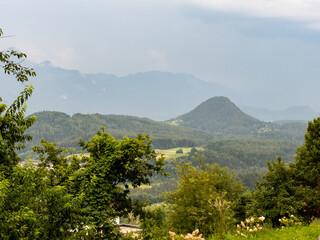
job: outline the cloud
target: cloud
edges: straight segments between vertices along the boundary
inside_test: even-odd
[[[62,100],[67,100],[68,97],[67,94],[63,94],[59,96],[59,99]]]
[[[320,1],[316,0],[166,0],[169,2],[175,4],[184,4],[196,6],[208,9],[208,8],[219,11],[233,12],[245,15],[256,17],[279,18],[284,18],[300,22],[304,22],[308,23],[313,22],[319,24],[320,22]]]
[[[320,30],[320,22],[315,22],[317,23],[311,23],[307,25],[308,28],[314,30]]]
[[[53,47],[50,49],[45,49],[45,47],[33,46],[29,48],[25,48],[28,52],[32,52],[32,60],[36,62],[40,62],[44,61],[48,59],[56,66],[68,68],[72,68],[73,67],[73,63],[77,61],[78,57],[75,49],[74,49],[70,47],[63,47],[61,46],[57,47]]]
[[[149,54],[152,60],[152,68],[156,70],[165,71],[167,71],[168,70],[167,55],[165,52],[154,49],[150,49],[152,50],[149,50]]]

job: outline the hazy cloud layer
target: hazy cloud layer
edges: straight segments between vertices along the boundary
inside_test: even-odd
[[[253,0],[255,1],[247,0],[166,0],[171,3],[190,4],[195,6],[199,6],[205,8],[210,8],[215,10],[239,13],[242,14],[256,17],[283,18],[287,18],[292,20],[306,22],[310,22],[310,25],[315,24],[319,24],[320,20],[320,2],[316,0]]]
[[[6,35],[14,35],[14,37],[1,39],[1,50],[13,46],[26,52],[31,61],[38,62],[49,60],[56,66],[79,70],[85,73],[105,72],[122,76],[129,74],[154,70],[189,73],[207,81],[213,81],[233,88],[246,94],[251,94],[257,106],[268,106],[276,96],[280,99],[279,108],[294,105],[306,104],[319,110],[312,96],[309,92],[320,86],[318,79],[320,72],[320,2],[313,0],[119,0],[70,0],[66,1],[58,0],[53,1],[43,0],[14,0],[8,1],[0,0],[0,8],[4,9],[0,17],[1,27]],[[293,95],[281,100],[281,95],[284,89]]]

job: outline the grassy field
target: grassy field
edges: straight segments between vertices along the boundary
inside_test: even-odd
[[[192,148],[191,147],[187,148],[183,148],[179,147],[178,148],[164,149],[155,149],[156,153],[159,154],[161,153],[165,155],[165,157],[170,159],[179,157],[183,156],[187,156],[190,152]],[[68,158],[74,156],[72,155],[83,156],[89,157],[90,155],[87,153],[83,154],[73,154],[66,156]],[[177,150],[181,149],[182,149],[183,153],[176,153]],[[202,150],[204,149],[200,147],[198,147],[195,149]]]
[[[292,227],[281,229],[275,229],[265,230],[258,233],[257,235],[247,236],[248,239],[265,240],[314,240],[312,239],[317,240],[320,235],[320,224],[319,223],[315,224],[312,224],[308,226],[300,226]],[[246,239],[245,237],[235,236],[235,233],[234,236],[228,236],[223,240],[233,240]],[[221,240],[218,238],[208,238],[208,240]]]
[[[165,155],[165,157],[170,159],[185,156],[187,156],[189,152],[190,152],[192,148],[190,147],[188,148],[179,148],[163,149],[155,149],[156,152],[160,154],[161,153]],[[183,153],[176,153],[177,150],[181,149],[182,149]],[[195,149],[199,150],[203,150],[203,148],[198,147]]]

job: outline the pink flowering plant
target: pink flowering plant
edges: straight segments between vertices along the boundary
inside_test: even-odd
[[[237,237],[241,237],[248,238],[248,237],[256,235],[259,231],[263,230],[263,226],[262,225],[265,219],[266,218],[262,216],[257,218],[252,217],[245,220],[246,221],[241,221],[241,223],[237,225],[236,235]]]
[[[172,240],[204,240],[206,239],[202,238],[202,234],[199,234],[199,229],[197,229],[191,233],[189,233],[186,235],[178,235],[174,232],[169,231],[169,236],[172,237]]]

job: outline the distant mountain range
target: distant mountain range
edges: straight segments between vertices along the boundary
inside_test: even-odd
[[[161,72],[157,71],[134,74],[122,77],[118,77],[114,75],[102,74],[82,74],[76,70],[68,70],[55,67],[48,61],[34,66],[37,75],[36,79],[32,79],[31,82],[35,87],[35,91],[28,104],[28,113],[47,110],[64,112],[68,114],[82,113],[87,114],[97,113],[104,114],[129,115],[163,121],[183,114],[194,108],[202,102],[214,96],[225,96],[238,104],[248,103],[244,93],[238,93],[224,86],[211,82],[205,82],[190,74],[180,73]],[[307,111],[295,111],[295,115],[286,110],[277,112],[277,117],[275,117],[274,112],[266,109],[256,109],[249,107],[240,107],[244,112],[255,117],[260,120],[311,120],[310,116],[315,115]],[[6,77],[0,77],[0,86],[6,86],[0,89],[0,96],[9,103],[16,97],[23,87],[22,85]]]
[[[205,82],[189,74],[180,73],[158,72],[158,71],[134,74],[123,77],[118,77],[114,75],[100,74],[82,74],[78,71],[72,70],[67,70],[55,67],[49,62],[45,62],[34,67],[37,74],[37,78],[31,81],[35,88],[34,94],[30,100],[28,111],[29,113],[47,110],[64,112],[68,114],[81,113],[94,113],[107,114],[128,115],[142,117],[146,117],[156,120],[165,120],[186,112],[191,108],[208,98],[213,96],[220,95],[229,96],[233,94],[231,90],[218,84]],[[0,90],[0,95],[7,99],[18,94],[16,81],[8,81],[4,83],[6,87],[5,91]],[[0,78],[1,86],[4,79]]]

